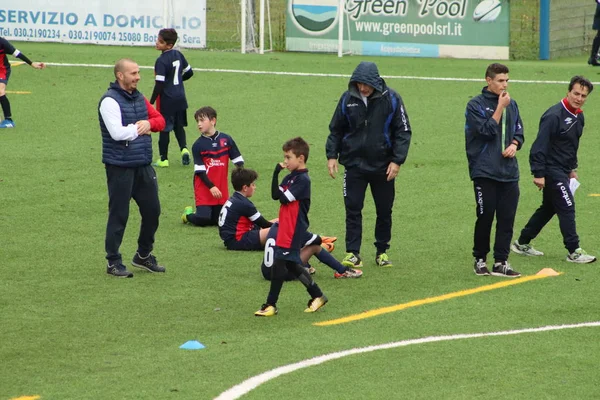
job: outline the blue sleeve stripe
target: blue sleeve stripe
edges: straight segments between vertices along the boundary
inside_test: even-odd
[[[393,117],[397,109],[398,102],[395,96],[393,96],[390,92],[390,96],[392,104],[392,111],[388,116],[385,123],[384,127],[384,131],[383,131],[386,142],[389,147],[393,147],[392,146],[389,133],[389,128]]]
[[[483,118],[484,117],[486,116],[485,111],[481,105],[478,105],[478,108]]]

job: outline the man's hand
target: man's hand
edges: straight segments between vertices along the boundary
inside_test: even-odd
[[[573,179],[573,178],[578,180],[578,175],[576,171],[574,170],[572,170],[569,174],[569,178],[572,179]]]
[[[545,178],[543,177],[539,178],[535,178],[534,176],[533,183],[540,189],[538,190],[542,190],[545,186]]]
[[[136,122],[137,130],[138,135],[150,134],[151,133],[150,128],[151,130],[150,122],[147,120],[141,120]]]
[[[510,103],[510,95],[505,91],[499,95],[498,99],[498,103],[493,115],[492,116],[492,117],[499,125],[501,122],[502,116],[504,112],[504,110]]]
[[[387,176],[387,181],[390,181],[394,179],[398,174],[401,166],[393,162],[389,162],[391,163],[389,164],[386,172]]]
[[[214,186],[210,189],[211,195],[212,193],[213,198],[217,199],[221,199],[222,198],[222,194],[220,190],[215,186]]]
[[[327,164],[328,169],[329,173],[330,176],[335,179],[335,174],[338,173],[338,163],[336,159],[328,159]]]
[[[514,158],[517,152],[517,145],[516,145],[513,143],[512,143],[502,152],[502,156],[505,158]]]
[[[511,98],[508,92],[505,91],[499,95],[498,101],[498,105],[502,107],[502,108],[506,108],[510,103]]]
[[[32,62],[31,66],[36,69],[43,69],[45,68],[45,64],[42,62]]]

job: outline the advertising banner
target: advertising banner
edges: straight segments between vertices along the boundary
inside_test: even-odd
[[[343,0],[343,51],[361,55],[428,57],[480,58],[487,59],[509,59],[509,1],[503,0]],[[288,51],[338,52],[338,25],[340,0],[288,0],[286,24],[286,47]]]
[[[0,36],[17,41],[45,41],[75,43],[88,43],[116,45],[154,46],[158,31],[165,27],[176,28],[179,38],[178,44],[182,47],[195,48],[206,48],[206,0],[137,0],[117,1],[95,0],[1,0],[0,5]]]

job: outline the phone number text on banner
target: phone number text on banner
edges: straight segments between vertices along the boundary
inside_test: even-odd
[[[45,0],[3,0],[0,9],[0,35],[10,40],[33,41],[45,41],[75,43],[89,43],[115,45],[153,46],[157,39],[158,30],[166,27],[175,28],[178,33],[180,46],[191,48],[206,48],[206,0],[180,0],[171,3],[171,7],[164,7],[164,0],[130,0],[126,2],[108,2],[97,0],[56,2]]]

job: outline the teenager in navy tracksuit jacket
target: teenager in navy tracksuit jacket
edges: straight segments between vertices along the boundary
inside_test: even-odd
[[[530,151],[530,163],[531,171],[534,176],[534,183],[543,193],[542,205],[536,210],[522,231],[515,246],[521,246],[529,244],[556,213],[565,247],[568,251],[567,261],[578,263],[589,263],[595,261],[595,257],[585,253],[579,246],[579,237],[576,231],[575,214],[575,202],[574,197],[569,187],[570,178],[578,179],[576,169],[578,164],[577,153],[584,126],[584,115],[581,109],[593,87],[590,81],[580,76],[576,76],[571,79],[567,96],[558,103],[548,109],[541,117],[538,135]],[[532,255],[544,255],[540,252]]]
[[[406,160],[411,138],[411,127],[402,99],[399,94],[387,86],[385,82],[380,76],[376,64],[369,62],[361,62],[356,68],[351,76],[347,91],[341,97],[329,126],[330,132],[326,144],[329,174],[334,178],[338,168],[337,162],[345,166],[344,181],[344,201],[346,212],[346,247],[347,255],[342,264],[352,268],[362,267],[362,261],[359,254],[362,240],[362,211],[367,185],[370,185],[376,209],[377,216],[375,230],[376,263],[381,266],[392,266],[386,254],[391,239],[392,211],[395,194],[394,182],[401,166]]]
[[[465,130],[466,148],[470,177],[474,184],[477,220],[475,225],[473,253],[475,259],[474,268],[476,275],[490,275],[485,261],[490,249],[490,238],[494,215],[496,216],[496,233],[493,253],[495,262],[491,275],[514,277],[521,275],[512,269],[507,262],[513,233],[513,227],[519,196],[519,168],[515,155],[524,142],[523,127],[517,104],[506,91],[508,84],[508,68],[501,64],[491,64],[486,71],[487,86],[483,88],[482,93],[469,101],[467,105]]]

